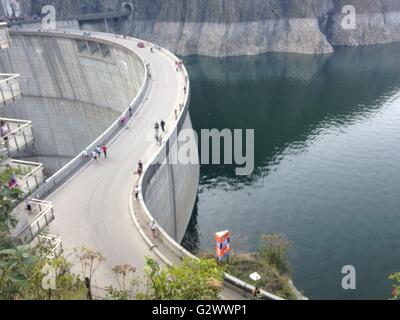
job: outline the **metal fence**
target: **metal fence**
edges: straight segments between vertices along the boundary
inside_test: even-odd
[[[8,133],[2,137],[2,143],[0,146],[0,150],[3,146],[4,151],[2,152],[6,154],[10,157],[19,153],[30,145],[34,142],[34,136],[33,132],[32,121],[4,118],[0,118],[0,121],[5,123],[8,129]]]
[[[22,96],[22,89],[20,83],[20,75],[16,74],[0,74],[0,103],[3,103],[3,105],[6,105],[8,101],[12,100],[13,102],[18,97]]]
[[[39,211],[34,221],[23,228],[15,237],[18,238],[24,243],[29,243],[33,241],[55,218],[54,213],[53,206],[51,202],[34,199],[29,199],[32,206],[32,211]]]
[[[50,259],[54,259],[58,257],[60,257],[63,252],[63,249],[61,237],[59,236],[54,235],[50,234],[43,234],[38,236],[38,243],[44,245],[49,248],[49,253],[48,251],[47,257]]]
[[[9,48],[10,46],[10,39],[8,29],[8,25],[6,22],[2,22],[1,24],[0,22],[0,50],[3,49]]]
[[[44,168],[42,163],[31,162],[19,160],[14,160],[14,158],[11,162],[11,167],[17,169],[18,171],[17,177],[19,182],[19,187],[24,193],[31,194],[33,191],[38,189],[41,183],[44,179],[43,169]]]

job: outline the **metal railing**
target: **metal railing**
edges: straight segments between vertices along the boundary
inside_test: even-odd
[[[3,139],[0,139],[0,162],[9,156],[9,154],[6,144]]]
[[[47,256],[50,259],[54,259],[58,257],[63,253],[63,249],[61,237],[59,236],[54,235],[50,234],[43,234],[38,236],[38,243],[47,246],[50,250]]]
[[[8,156],[10,157],[15,154],[17,154],[34,142],[34,138],[32,122],[33,121],[4,118],[0,118],[0,121],[5,123],[9,133],[2,137],[2,144],[0,147],[3,146],[7,151]]]
[[[1,72],[0,77],[0,104],[2,101],[3,105],[6,105],[9,100],[15,101],[16,97],[22,96],[22,89],[20,83],[20,75],[18,74],[2,74]]]
[[[19,183],[19,187],[24,193],[31,194],[37,189],[38,189],[41,183],[44,179],[43,169],[44,168],[42,163],[31,162],[11,159],[11,167],[17,169],[19,173],[17,177]]]
[[[3,49],[5,49],[10,47],[10,39],[8,31],[8,25],[6,22],[2,22],[1,24],[0,22],[0,50]]]
[[[33,241],[55,218],[54,214],[53,205],[51,202],[34,199],[29,199],[32,206],[32,211],[39,211],[34,221],[23,228],[15,237],[18,238],[24,243],[29,243]]]

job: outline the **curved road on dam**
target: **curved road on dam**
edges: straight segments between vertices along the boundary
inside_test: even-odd
[[[132,48],[151,66],[153,80],[147,98],[141,106],[135,117],[127,126],[108,149],[109,157],[88,165],[79,172],[46,200],[53,202],[56,215],[56,220],[50,225],[50,231],[61,236],[65,250],[69,251],[75,248],[87,247],[96,250],[102,254],[106,259],[95,275],[94,285],[104,288],[110,284],[114,283],[112,268],[117,265],[129,264],[137,268],[137,275],[142,276],[145,262],[145,256],[149,256],[161,263],[143,240],[132,222],[129,209],[130,191],[134,186],[136,166],[139,160],[145,161],[149,149],[154,148],[155,143],[146,138],[147,133],[153,133],[154,123],[164,119],[170,119],[178,103],[178,99],[183,93],[184,80],[181,74],[176,72],[176,68],[171,59],[157,50],[152,54],[149,48],[137,49],[137,41],[96,34],[95,38],[101,38],[113,41]]]
[[[153,140],[154,134],[154,123],[166,119],[167,127],[175,125],[175,110],[183,100],[185,83],[184,74],[176,71],[175,61],[169,56],[158,50],[151,53],[150,48],[140,49],[136,46],[139,40],[118,38],[113,35],[95,33],[91,37],[113,41],[130,48],[143,58],[145,63],[149,63],[152,76],[149,92],[132,120],[108,148],[108,160],[102,159],[96,162],[92,161],[83,168],[46,199],[53,203],[56,215],[56,219],[50,226],[51,233],[61,236],[64,248],[67,254],[73,250],[83,247],[94,249],[100,253],[106,259],[96,272],[93,281],[95,287],[104,288],[111,284],[118,287],[116,280],[113,275],[112,268],[117,265],[129,264],[136,268],[136,277],[144,276],[145,257],[149,256],[161,264],[163,264],[156,254],[152,251],[143,239],[132,220],[129,204],[132,189],[137,178],[134,173],[140,159],[145,163],[156,153],[157,148]],[[224,298],[235,299],[244,298],[235,291],[224,289]],[[70,33],[83,34],[75,31]]]

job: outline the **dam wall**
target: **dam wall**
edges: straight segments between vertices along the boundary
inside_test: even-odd
[[[27,119],[32,121],[35,132],[35,151],[32,155],[35,160],[44,163],[48,175],[58,170],[79,154],[119,118],[139,92],[145,77],[145,67],[142,60],[133,51],[106,41],[96,40],[84,37],[59,34],[55,36],[47,33],[11,32],[12,47],[8,50],[0,53],[0,72],[20,72],[23,97],[12,106],[2,109],[2,113],[5,117]]]
[[[192,125],[189,113],[187,111],[177,124],[175,129],[158,156],[156,160],[145,172],[142,184],[142,195],[148,209],[151,213],[153,217],[174,240],[180,243],[184,237],[191,215],[187,215],[187,212],[192,212],[195,203],[199,181],[200,170],[200,166],[195,164],[188,164],[170,163],[172,150],[179,150],[182,146],[183,142],[177,138],[181,130],[192,129]],[[198,152],[195,156],[198,158]]]

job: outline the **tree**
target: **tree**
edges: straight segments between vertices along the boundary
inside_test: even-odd
[[[135,277],[136,270],[137,269],[129,265],[118,265],[112,269],[119,286],[119,290],[110,286],[107,289],[107,298],[114,300],[128,300],[134,298],[134,290],[138,283]]]
[[[260,248],[258,253],[259,257],[269,265],[273,266],[281,273],[286,275],[290,275],[290,269],[287,256],[288,251],[290,244],[290,242],[278,235],[263,235],[261,239],[262,239],[262,244]]]
[[[9,168],[0,172],[0,300],[5,300],[28,299],[39,300],[48,299],[52,300],[73,299],[81,299],[86,297],[86,289],[81,280],[70,272],[70,264],[64,257],[50,258],[51,245],[39,243],[27,245],[20,245],[20,241],[11,237],[10,232],[17,224],[17,220],[13,218],[12,213],[13,209],[22,201],[22,194],[21,190],[17,188],[9,189],[7,185],[10,174],[17,172]],[[49,279],[53,281],[52,288],[47,289],[43,282],[46,278],[43,270],[50,270]]]
[[[392,299],[395,300],[400,300],[400,273],[394,273],[396,274],[392,274],[389,278],[390,280],[395,281],[395,284],[393,286],[392,295]]]
[[[26,245],[0,251],[0,299],[5,300],[27,299],[32,300],[47,300],[84,299],[86,296],[86,288],[81,280],[70,272],[70,265],[64,257],[58,257],[52,259],[48,258],[49,248],[40,246],[33,247]],[[48,287],[44,286],[49,278]],[[48,274],[44,273],[44,269],[48,271]]]
[[[223,287],[223,270],[218,265],[215,260],[196,260],[188,258],[184,259],[181,265],[162,268],[155,261],[150,258],[146,258],[146,266],[145,270],[147,283],[147,293],[137,295],[139,299],[148,300],[218,300]]]

